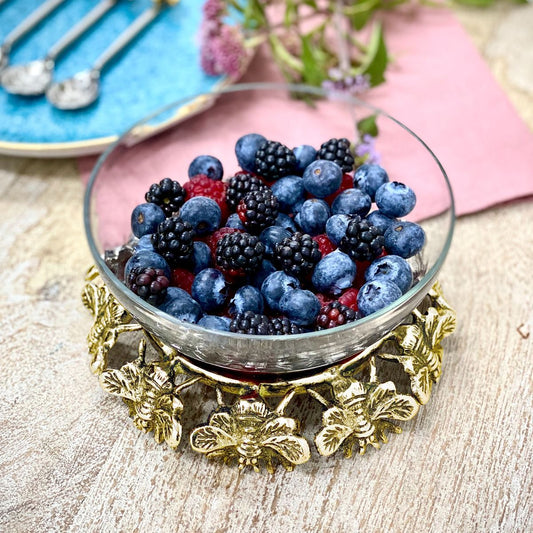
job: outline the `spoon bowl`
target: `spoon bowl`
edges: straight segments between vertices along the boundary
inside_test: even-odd
[[[99,91],[99,72],[92,70],[86,70],[78,73],[73,77],[51,85],[46,92],[47,99],[57,108],[63,110],[73,110],[88,106],[94,102],[98,97]]]
[[[13,94],[27,96],[37,96],[44,93],[52,80],[54,65],[53,61],[47,58],[39,60],[35,60],[23,65],[15,65],[5,68],[0,75],[1,84],[8,93]]]

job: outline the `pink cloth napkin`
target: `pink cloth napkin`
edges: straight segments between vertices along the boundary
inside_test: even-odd
[[[401,12],[396,11],[385,18],[387,43],[394,60],[387,73],[387,83],[366,93],[365,100],[383,109],[415,131],[436,153],[447,172],[453,187],[458,215],[475,212],[493,205],[533,194],[533,134],[519,117],[467,35],[451,12],[436,8],[418,8]],[[113,187],[123,197],[122,208],[110,204],[118,197],[108,191],[97,195],[101,226],[106,228],[103,245],[123,243],[129,229],[129,215],[133,206],[143,201],[143,194],[150,184],[170,174],[174,178],[186,179],[188,164],[194,155],[206,151],[200,147],[209,128],[224,128],[228,135],[210,145],[210,153],[226,161],[234,161],[232,128],[239,126],[241,131],[254,131],[256,113],[268,113],[268,96],[259,96],[244,104],[235,97],[225,98],[206,113],[193,118],[169,132],[140,144],[108,172],[112,173]],[[299,116],[297,107],[287,97],[287,108],[291,110],[290,120],[283,124],[273,123],[270,131],[259,132],[274,139],[285,140],[283,133],[316,145],[323,142],[324,132],[312,132],[306,125],[304,112]],[[410,182],[420,196],[435,197],[435,202],[425,202],[414,214],[418,219],[438,213],[443,207],[439,204],[437,192],[430,190],[424,179],[424,168],[420,167]],[[242,81],[277,81],[281,79],[272,62],[260,50]],[[388,157],[397,163],[393,170],[394,176],[413,175],[413,169],[401,168],[401,157]],[[79,159],[82,176],[86,180],[96,158]],[[169,140],[182,138],[187,135],[187,154],[177,150]],[[395,154],[392,146],[380,147],[390,156]],[[235,170],[234,163],[227,170],[226,175]],[[242,128],[244,120],[250,128]]]

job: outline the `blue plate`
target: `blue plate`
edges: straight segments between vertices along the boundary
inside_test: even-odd
[[[222,77],[207,76],[200,68],[199,58],[198,35],[202,17],[202,0],[182,0],[179,4],[163,11],[155,22],[128,47],[102,74],[100,99],[89,108],[75,111],[63,111],[53,108],[44,97],[30,98],[10,95],[0,88],[0,153],[15,155],[59,157],[101,152],[132,124],[156,109],[181,97],[213,90],[225,81]],[[55,79],[61,80],[89,67],[102,52],[137,16],[151,5],[150,0],[122,0],[56,62]],[[47,49],[77,21],[95,5],[96,0],[68,0],[32,32],[14,46],[10,58],[10,64],[24,63],[43,57]],[[8,0],[0,9],[0,42],[22,20],[44,0]],[[167,118],[163,124],[153,124],[153,131],[144,134],[156,133],[173,122]],[[203,101],[194,111],[198,111],[210,103]],[[176,120],[182,120],[187,113],[180,113]]]

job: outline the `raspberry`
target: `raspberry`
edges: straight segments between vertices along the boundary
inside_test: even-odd
[[[316,320],[317,328],[319,330],[330,329],[356,320],[357,316],[354,310],[342,304],[338,301],[333,301],[333,302],[321,308]]]
[[[321,259],[321,255],[318,243],[312,239],[310,235],[297,232],[281,241],[276,247],[272,262],[277,266],[288,274],[301,279],[311,272],[314,267]]]
[[[322,293],[315,293],[315,294],[318,299],[320,303],[321,307],[323,307],[333,301],[333,299],[326,295]]]
[[[160,223],[156,232],[152,234],[151,238],[154,251],[160,254],[172,268],[185,264],[191,259],[193,250],[193,239],[195,234],[191,224],[182,220],[180,217],[170,217]]]
[[[276,180],[284,176],[290,175],[295,171],[297,162],[293,151],[281,143],[267,140],[262,143],[256,153],[255,158],[255,166],[258,174],[268,180]]]
[[[302,331],[297,325],[289,321],[286,317],[276,318],[272,319],[265,315],[257,314],[247,310],[246,312],[237,314],[230,324],[230,331],[235,333],[255,335],[281,335],[302,333]]]
[[[155,306],[160,305],[164,300],[167,293],[167,289],[170,284],[169,279],[165,276],[164,271],[160,269],[138,267],[132,269],[127,278],[126,285],[136,294],[144,300]]]
[[[260,178],[248,172],[242,171],[230,178],[226,193],[226,202],[231,211],[235,211],[239,203],[247,193],[268,188]]]
[[[205,239],[206,245],[207,243],[212,253],[213,258],[215,258],[215,254],[218,242],[226,235],[238,232],[242,232],[243,231],[236,228],[227,227],[223,227],[218,230],[214,232]]]
[[[193,273],[188,270],[181,268],[176,268],[172,270],[171,277],[171,285],[180,288],[184,290],[190,294],[195,276]]]
[[[152,184],[146,193],[145,198],[147,202],[156,204],[163,209],[166,217],[169,217],[178,212],[185,200],[186,192],[180,183],[169,178],[164,178],[158,183]]]
[[[349,189],[354,188],[353,176],[347,173],[343,173],[341,185],[337,191],[323,199],[329,204],[330,206],[337,196],[344,191]]]
[[[317,159],[321,159],[331,161],[337,164],[342,168],[343,172],[349,172],[353,170],[354,166],[354,158],[351,153],[349,140],[345,138],[338,139],[332,138],[321,145],[321,147],[317,153]]]
[[[252,233],[257,234],[267,227],[274,225],[278,212],[278,201],[269,189],[248,192],[245,197],[240,202],[237,209],[238,215],[246,229]]]
[[[252,273],[259,269],[261,266],[265,249],[264,245],[258,238],[247,233],[239,233],[225,235],[218,243],[216,249],[216,256],[215,261],[220,270],[228,274],[232,277],[243,276],[248,273]]]
[[[350,308],[355,311],[358,311],[358,306],[357,301],[358,289],[350,288],[345,291],[338,299],[339,303]]]
[[[187,199],[194,197],[201,196],[213,199],[220,207],[222,214],[222,221],[225,221],[230,214],[226,200],[226,193],[227,185],[225,182],[211,179],[205,175],[201,174],[198,174],[185,183],[183,187],[187,194]]]
[[[347,227],[345,236],[341,240],[339,244],[339,248],[354,260],[363,261],[370,261],[380,256],[383,250],[384,242],[384,238],[382,233],[377,227],[370,224],[367,219],[361,219],[359,215],[354,215]]]
[[[336,246],[332,243],[326,234],[321,234],[313,237],[313,240],[318,243],[319,250],[322,256],[323,257],[336,250]]]

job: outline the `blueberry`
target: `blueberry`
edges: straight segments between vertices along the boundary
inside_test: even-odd
[[[230,318],[213,315],[205,315],[198,321],[198,325],[208,329],[223,331],[229,331],[231,321]]]
[[[195,241],[193,244],[193,273],[196,274],[205,269],[211,266],[212,260],[211,251],[209,247],[206,243],[199,241]]]
[[[243,313],[246,311],[251,311],[257,314],[262,314],[264,309],[264,300],[262,294],[256,287],[249,285],[244,285],[237,290],[234,297],[230,302],[229,309],[229,313],[232,317],[238,313]]]
[[[264,281],[269,275],[276,271],[275,267],[268,259],[263,259],[260,269],[256,272],[249,278],[249,282],[254,286],[260,289]]]
[[[154,250],[153,245],[151,239],[151,235],[153,234],[147,234],[142,236],[136,244],[135,247],[135,252],[145,251],[149,251],[153,252]]]
[[[221,211],[219,206],[213,199],[201,196],[189,198],[180,209],[180,216],[182,220],[190,223],[193,227],[198,235],[203,235],[214,231],[219,228],[221,220]]]
[[[365,281],[389,281],[397,285],[403,294],[411,287],[413,280],[413,276],[411,268],[408,262],[402,257],[395,255],[390,255],[379,258],[372,262],[365,272]]]
[[[139,238],[145,235],[153,233],[157,230],[159,224],[166,218],[163,210],[157,205],[153,203],[145,203],[136,206],[132,212],[131,217],[131,228],[134,235]]]
[[[227,288],[225,278],[221,271],[213,268],[207,268],[198,273],[193,281],[191,293],[193,298],[197,301],[205,312],[210,312],[220,308],[225,304],[227,297]]]
[[[228,218],[226,222],[226,227],[234,228],[237,229],[245,231],[245,229],[239,216],[237,213],[232,213]]]
[[[389,217],[378,210],[370,212],[366,217],[370,224],[376,227],[384,234],[389,227],[398,221],[394,218]]]
[[[152,251],[145,250],[134,253],[125,265],[125,274],[124,272],[125,279],[127,279],[132,269],[137,267],[144,268],[150,267],[156,269],[160,269],[164,270],[166,276],[170,279],[171,275],[171,271],[169,266],[165,259],[160,255]]]
[[[356,265],[348,255],[338,250],[337,250],[323,257],[316,266],[312,278],[313,286],[320,292],[326,292],[334,295],[338,295],[345,289],[351,287],[356,275]]]
[[[267,277],[262,284],[261,289],[262,294],[270,308],[275,311],[279,311],[279,303],[284,294],[288,291],[300,288],[300,283],[298,279],[288,275],[282,271],[276,271]]]
[[[328,205],[325,201],[317,199],[309,199],[304,202],[301,209],[298,214],[299,220],[299,224],[303,231],[311,235],[316,235],[324,233],[325,226],[327,221],[330,216],[330,210]]]
[[[280,226],[270,226],[262,231],[258,239],[265,245],[265,251],[264,253],[265,257],[272,257],[275,249],[276,244],[280,243],[284,239],[291,236],[291,232],[288,230]]]
[[[354,175],[354,187],[361,189],[369,195],[374,202],[375,195],[380,186],[389,181],[389,178],[386,171],[380,166],[376,164],[365,164],[358,168]]]
[[[243,136],[239,138],[235,146],[235,153],[239,164],[242,169],[251,172],[255,172],[255,155],[260,145],[267,140],[263,135],[252,133]]]
[[[363,218],[370,210],[372,202],[370,196],[358,189],[349,189],[344,191],[335,198],[332,205],[332,214],[338,214],[359,215]]]
[[[199,155],[191,163],[188,170],[188,174],[189,178],[201,174],[205,175],[209,178],[217,181],[222,179],[223,175],[223,166],[218,158],[208,155]]]
[[[301,145],[294,148],[293,151],[297,161],[297,165],[296,169],[299,174],[303,174],[307,166],[316,160],[317,150],[313,147],[309,145]]]
[[[167,290],[167,295],[163,303],[159,307],[160,310],[180,320],[190,323],[197,323],[202,316],[202,310],[198,302],[193,299],[187,292],[182,289],[175,287],[169,287]]]
[[[345,235],[347,226],[351,219],[349,215],[341,214],[331,216],[327,221],[325,229],[327,235],[331,242],[337,246],[339,245],[340,241]]]
[[[338,190],[342,182],[342,177],[343,173],[341,168],[335,163],[327,160],[317,160],[310,164],[305,170],[303,176],[303,183],[305,188],[309,193],[318,198],[324,198]]]
[[[390,217],[403,217],[412,211],[416,203],[416,196],[413,190],[405,184],[395,181],[383,184],[377,191],[375,197],[376,204],[382,213]]]
[[[321,307],[319,300],[311,291],[307,290],[296,289],[286,292],[279,302],[280,309],[283,314],[293,322],[299,325],[310,325],[315,321]]]
[[[276,226],[280,226],[290,231],[290,232],[294,232],[297,231],[296,225],[295,224],[292,218],[287,215],[283,213],[279,213],[276,219],[275,224]]]
[[[390,227],[385,233],[385,248],[387,252],[404,258],[408,258],[419,252],[423,247],[425,243],[425,232],[418,224],[410,222],[397,222]]]
[[[302,178],[297,176],[287,176],[280,179],[273,184],[271,188],[273,194],[278,200],[280,210],[287,213],[292,211],[292,207],[297,203],[303,201],[305,192]]]
[[[302,207],[305,202],[305,200],[303,200],[298,202],[293,206],[292,213],[297,214],[300,212]]]
[[[357,296],[358,308],[363,316],[367,316],[391,304],[399,298],[401,297],[402,293],[398,286],[389,281],[371,281],[364,284],[361,288]]]

